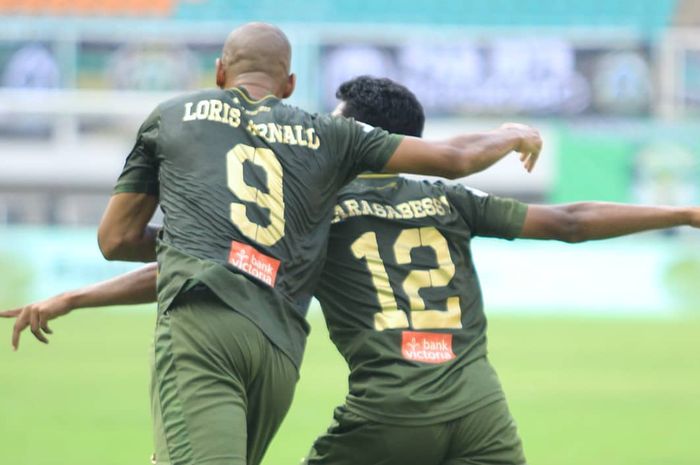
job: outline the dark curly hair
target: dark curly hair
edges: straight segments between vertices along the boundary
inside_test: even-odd
[[[345,104],[342,110],[343,116],[350,117],[369,125],[382,128],[392,133],[418,137],[422,135],[425,119],[423,107],[412,92],[404,86],[386,78],[378,78],[364,75],[347,81],[341,84],[336,92],[336,97]]]

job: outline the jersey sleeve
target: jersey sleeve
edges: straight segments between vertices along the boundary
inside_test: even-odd
[[[326,137],[339,160],[340,166],[346,181],[365,171],[380,172],[394,153],[404,136],[392,134],[380,128],[375,128],[348,118],[337,116],[328,116],[323,129]]]
[[[457,210],[469,226],[473,236],[493,237],[511,240],[518,237],[523,227],[527,210],[527,205],[513,199],[494,196],[459,185],[448,186],[446,190],[448,199],[452,207]]]
[[[144,122],[138,132],[136,142],[127,158],[123,169],[114,189],[114,193],[140,193],[158,195],[158,172],[159,162],[157,158],[157,141],[160,123],[160,116],[157,108]]]

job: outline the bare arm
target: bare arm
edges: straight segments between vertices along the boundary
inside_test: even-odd
[[[513,151],[521,152],[521,159],[527,171],[531,171],[536,162],[542,147],[542,142],[538,131],[525,125],[515,124],[506,124],[495,130],[454,137],[444,141],[433,142],[411,137],[405,137],[385,167],[385,172],[398,172],[434,175],[450,178],[463,177],[486,169]]]
[[[44,333],[53,334],[48,325],[48,321],[69,313],[74,309],[100,307],[115,305],[129,305],[154,302],[156,298],[157,263],[151,263],[137,270],[119,276],[109,280],[87,286],[60,294],[40,302],[34,303],[21,308],[0,312],[0,317],[9,318],[16,318],[12,336],[12,345],[14,350],[18,350],[20,333],[28,327],[40,342],[49,343]]]
[[[154,213],[158,203],[157,197],[149,194],[131,193],[120,193],[112,196],[109,202],[98,229],[98,241],[99,247],[104,257],[109,260],[138,261],[147,262],[154,261],[156,257],[155,248],[157,235],[159,228],[148,224]]]
[[[534,239],[553,239],[573,243],[617,237],[645,231],[685,225],[700,227],[700,207],[645,206],[598,202],[580,202],[576,203],[549,206],[529,205],[523,229],[519,237]]]

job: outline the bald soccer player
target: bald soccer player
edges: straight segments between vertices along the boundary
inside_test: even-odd
[[[390,175],[360,176],[339,192],[328,247],[328,258],[316,290],[333,340],[347,362],[351,372],[348,399],[334,414],[334,421],[327,433],[318,438],[306,459],[309,465],[430,465],[485,464],[520,465],[525,463],[521,442],[497,377],[486,357],[486,323],[476,271],[470,258],[469,243],[473,236],[518,237],[578,241],[611,237],[648,229],[700,223],[699,208],[644,207],[595,203],[550,206],[524,205],[516,201],[476,193],[460,186],[413,181]],[[342,84],[338,91],[340,113],[401,134],[420,136],[424,120],[422,108],[411,91],[387,79],[360,77]],[[0,316],[17,317],[13,345],[28,324],[38,331],[49,320],[76,308],[142,302],[155,299],[156,266],[148,265],[141,270],[12,311],[0,312]]]
[[[229,34],[215,68],[217,88],[178,97],[160,104],[143,123],[99,227],[98,242],[103,255],[109,260],[159,261],[158,317],[155,335],[153,399],[159,464],[258,464],[291,403],[308,330],[305,316],[323,261],[336,191],[362,171],[413,172],[452,177],[463,176],[484,169],[514,150],[520,153],[526,169],[532,169],[542,146],[538,132],[524,125],[506,125],[493,131],[434,142],[394,135],[341,118],[313,115],[281,102],[295,90],[295,75],[290,73],[291,47],[282,30],[268,24],[248,23]],[[165,216],[162,231],[147,225],[159,203]]]

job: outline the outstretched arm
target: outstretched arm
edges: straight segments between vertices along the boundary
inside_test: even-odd
[[[159,228],[148,224],[154,213],[158,203],[156,195],[137,193],[117,193],[111,197],[98,229],[98,245],[104,257],[109,260],[138,261],[149,262],[156,260],[156,238]]]
[[[575,203],[549,206],[541,205],[529,205],[523,228],[519,237],[534,239],[552,239],[572,243],[617,237],[645,231],[686,225],[700,228],[700,207],[646,206],[599,202],[581,202]]]
[[[513,151],[518,152],[526,170],[531,171],[535,165],[542,147],[542,141],[538,131],[526,125],[510,123],[491,131],[459,136],[443,141],[435,142],[412,137],[405,137],[385,166],[385,172],[399,172],[441,176],[454,179],[483,171]]]
[[[101,307],[115,305],[129,305],[154,302],[156,298],[157,263],[151,263],[137,270],[119,276],[112,279],[60,294],[40,302],[34,303],[21,308],[0,312],[0,317],[9,318],[16,318],[12,336],[12,345],[14,350],[18,350],[20,333],[28,327],[40,342],[49,343],[44,333],[53,334],[48,325],[49,321],[79,308]]]

